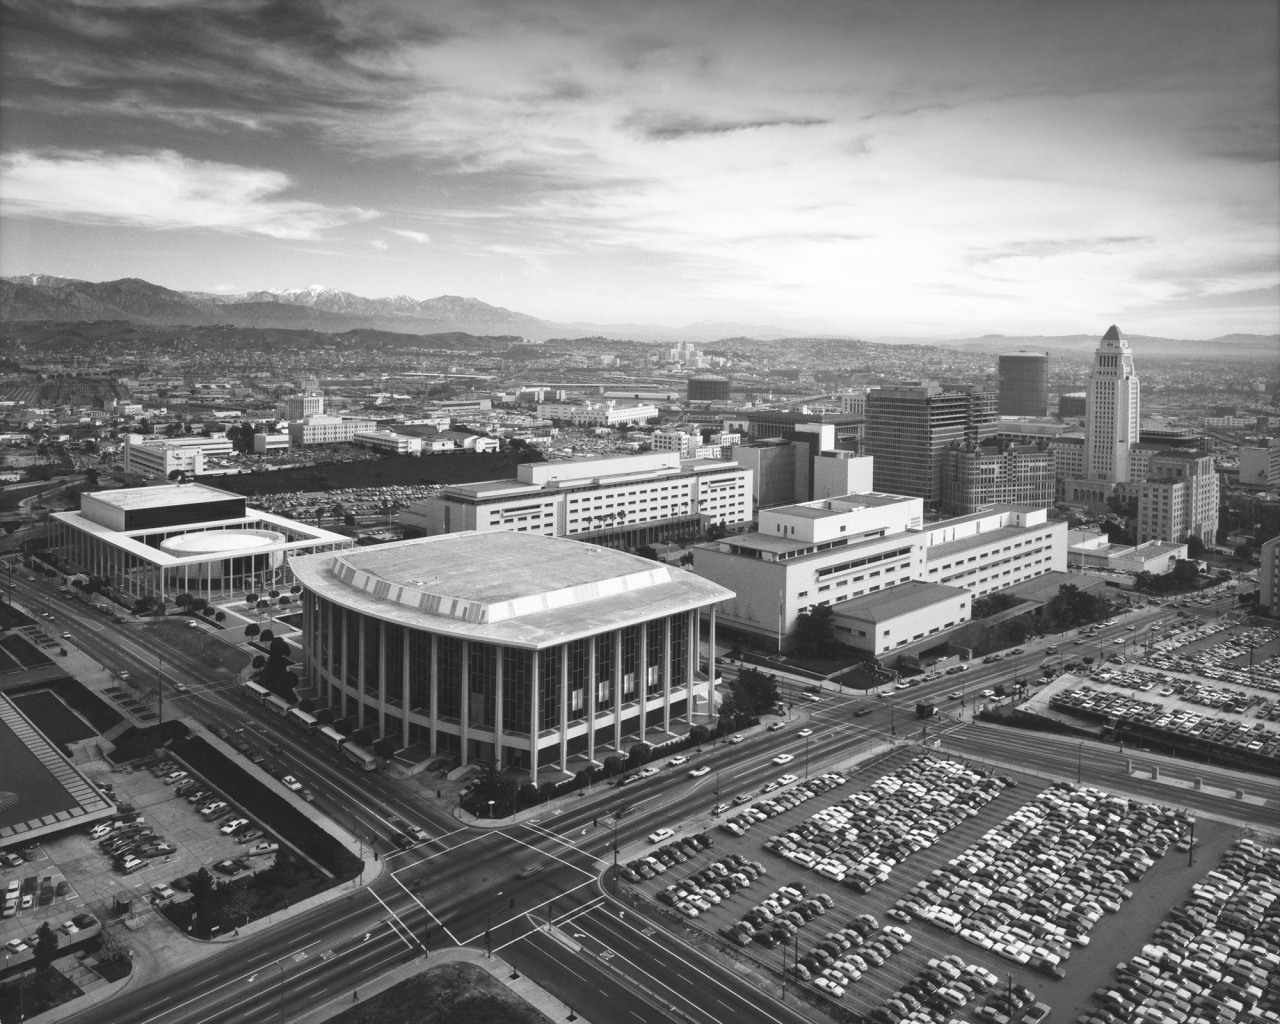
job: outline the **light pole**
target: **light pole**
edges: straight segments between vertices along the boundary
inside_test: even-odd
[[[163,656],[158,654],[157,700],[158,723],[163,724]]]
[[[1084,742],[1081,741],[1078,748],[1077,782],[1077,785],[1080,785],[1082,781],[1082,759]]]
[[[487,904],[486,927],[485,935],[487,956],[492,959],[491,926],[491,915],[493,898],[504,895],[502,891],[498,891],[495,893],[491,893]]]
[[[809,760],[810,738],[806,737],[805,744],[805,779],[809,779]]]
[[[488,816],[491,820],[493,817],[493,806],[496,800],[490,799],[487,801],[488,805]]]
[[[280,974],[280,1023],[284,1024],[285,1020],[285,985],[284,964],[283,960],[278,960],[277,964]]]

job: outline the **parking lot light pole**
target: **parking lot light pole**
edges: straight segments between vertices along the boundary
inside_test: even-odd
[[[809,779],[809,760],[810,738],[806,736],[805,745],[805,779]]]
[[[1079,745],[1078,752],[1077,779],[1077,785],[1080,785],[1082,781],[1082,759],[1084,742],[1082,740]]]

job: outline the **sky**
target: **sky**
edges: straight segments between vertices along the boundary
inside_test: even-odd
[[[514,0],[0,0],[0,275],[43,273],[95,281],[135,276],[174,289],[227,293],[324,285],[369,297],[462,295],[559,322],[684,324],[721,321],[866,337],[1100,334],[1113,322],[1128,334],[1189,338],[1280,331],[1280,13],[1272,0],[787,0]]]

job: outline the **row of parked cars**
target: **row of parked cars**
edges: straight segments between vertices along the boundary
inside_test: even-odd
[[[95,927],[100,923],[94,916],[86,912],[75,915],[58,926],[57,930],[69,939],[84,931]],[[38,940],[36,935],[32,934],[24,938],[20,937],[12,939],[5,943],[3,948],[7,956],[18,956],[34,948]]]
[[[1116,914],[1133,894],[1129,887],[1188,832],[1189,818],[1181,811],[1135,802],[1088,787],[1055,782],[956,857],[917,884],[899,899],[890,913],[903,919],[919,918],[1014,963],[1060,978],[1073,949],[1089,944],[1091,930],[1108,912]]]
[[[637,884],[649,878],[653,878],[678,864],[686,862],[689,858],[713,845],[711,837],[703,832],[682,838],[660,847],[651,854],[644,857],[634,859],[626,864],[619,870],[619,874],[628,881]],[[672,830],[661,830],[669,836]]]
[[[720,929],[720,935],[743,947],[753,940],[768,949],[790,941],[806,923],[834,908],[834,901],[828,893],[811,894],[804,882],[794,881],[774,890],[746,912],[738,921]]]
[[[1142,699],[1124,692],[1109,691],[1087,684],[1062,690],[1050,697],[1050,706],[1063,712],[1097,720],[1116,719],[1169,733],[1171,738],[1182,736],[1268,758],[1280,758],[1280,732],[1260,721],[1250,722],[1189,710],[1172,708],[1161,702]],[[1104,685],[1114,684],[1115,676],[1097,680]]]
[[[1181,1024],[1227,1021],[1278,1024],[1280,1013],[1280,848],[1264,846],[1247,837],[1232,845],[1215,869],[1193,887],[1188,899],[1165,918],[1141,953],[1117,965],[1115,982],[1096,991],[1097,1008],[1082,1013],[1077,1024]]]
[[[848,921],[845,927],[831,931],[810,947],[794,966],[793,971],[800,980],[810,982],[814,987],[835,998],[842,997],[849,986],[888,961],[912,942],[911,934],[893,924],[881,928],[873,915],[864,913]]]
[[[977,1009],[977,1016],[994,1024],[1009,1024],[1014,1020],[1031,1024],[1040,1024],[1051,1010],[1046,1004],[1035,1004],[1035,993],[1022,985],[999,985],[999,979],[993,972],[979,965],[967,963],[962,957],[954,954],[931,959],[892,995],[866,1016],[874,1024],[945,1024],[966,1008],[982,1003]]]
[[[848,778],[836,772],[828,772],[796,785],[796,776],[782,776],[791,780],[788,784],[795,787],[773,796],[768,796],[751,804],[742,811],[721,823],[720,829],[730,834],[741,836],[755,824],[767,820],[835,788],[847,784]],[[742,794],[733,801],[737,804],[748,803],[752,798],[750,794]]]
[[[970,769],[962,762],[925,753],[875,780],[870,786],[816,812],[808,820],[767,840],[765,849],[862,893],[888,878],[896,865],[912,853],[932,846],[963,821],[974,816],[1008,785],[1003,778]]]
[[[162,760],[150,766],[151,773],[174,788],[175,794],[197,809],[202,818],[217,825],[221,833],[248,847],[247,854],[251,856],[265,855],[276,851],[279,845],[266,837],[264,831],[212,787],[187,769],[179,766],[174,761]]]
[[[674,908],[686,917],[696,917],[727,900],[763,875],[765,869],[758,862],[748,861],[737,854],[731,854],[710,863],[686,877],[683,881],[669,885],[655,895],[658,900]]]
[[[152,859],[173,854],[176,849],[146,823],[145,816],[125,804],[115,815],[94,824],[89,830],[89,836],[98,842],[99,849],[111,860],[116,870],[124,874],[130,874],[142,869]]]

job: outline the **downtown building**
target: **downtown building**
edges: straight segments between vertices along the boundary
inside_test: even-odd
[[[630,547],[701,532],[714,523],[736,528],[752,519],[752,472],[732,463],[717,460],[683,459],[674,451],[518,465],[516,478],[447,486],[428,499],[410,504],[398,519],[408,533],[431,536],[467,531],[485,533],[504,531],[589,541],[611,547]]]
[[[543,536],[500,532],[455,534],[294,558],[289,566],[303,588],[303,672],[319,703],[400,746],[423,745],[432,756],[451,755],[463,765],[482,761],[525,771],[536,784],[541,773],[556,779],[641,741],[657,744],[686,734],[694,724],[707,724],[714,710],[716,606],[734,594],[689,572],[629,554]],[[708,613],[712,659],[708,672],[699,671],[699,617]]]
[[[869,389],[866,396],[866,419],[862,452],[874,458],[874,489],[879,492],[920,497],[930,509],[943,505],[944,451],[954,442],[978,443],[997,434],[996,391],[985,385],[944,384],[931,380],[920,382],[883,385]]]
[[[1023,352],[1002,354],[998,358],[998,413],[1003,416],[1047,417],[1049,400],[1049,353]]]
[[[611,400],[606,402],[558,403],[539,403],[536,407],[537,418],[571,423],[576,427],[609,427],[645,423],[660,416],[658,406],[651,404],[640,404],[620,405]]]
[[[781,651],[792,647],[798,616],[820,605],[832,607],[840,641],[879,657],[890,651],[896,656],[916,645],[936,643],[940,634],[968,620],[971,600],[1066,568],[1067,523],[1049,521],[1045,508],[997,507],[981,513],[925,523],[923,498],[870,492],[761,511],[757,531],[695,546],[692,569],[735,594],[721,609],[721,621],[732,628],[761,637]],[[875,603],[892,601],[905,620],[900,625],[883,625],[875,636],[858,636],[859,623],[876,616]],[[915,585],[909,592],[896,589],[907,582],[942,588],[934,591]]]
[[[1044,508],[1054,503],[1056,481],[1054,456],[1046,444],[996,442],[984,444],[956,441],[942,452],[942,508],[947,515],[964,516],[988,510],[998,505],[1016,505]]]
[[[1154,454],[1149,461],[1146,480],[1137,487],[1138,501],[1137,539],[1140,544],[1150,540],[1183,542],[1195,537],[1208,547],[1215,545],[1218,522],[1220,492],[1219,481],[1213,458],[1209,453],[1167,450]]]

